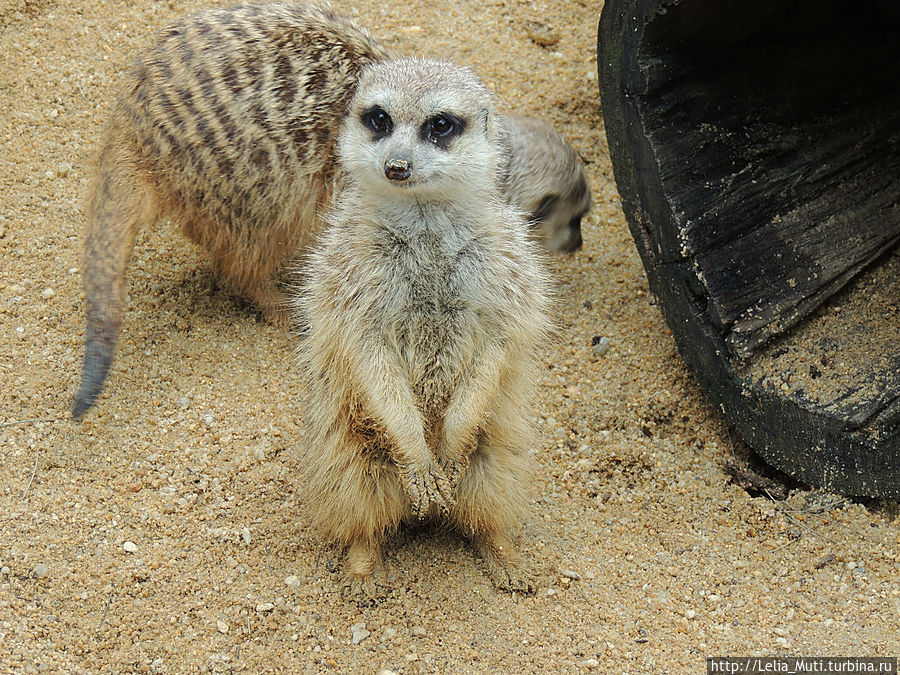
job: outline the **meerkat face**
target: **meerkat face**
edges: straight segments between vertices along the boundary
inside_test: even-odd
[[[339,153],[344,168],[370,193],[395,199],[404,194],[420,199],[446,199],[458,201],[468,195],[482,196],[496,184],[498,151],[493,126],[493,102],[488,91],[470,70],[444,62],[410,59],[402,59],[370,66],[362,75],[339,140]]]
[[[530,205],[526,206],[526,211],[530,225],[538,233],[547,249],[552,251],[571,252],[582,247],[581,220],[590,208],[590,194],[583,176],[579,176],[570,192],[566,194],[559,194],[551,190]]]
[[[581,220],[591,207],[591,195],[579,157],[571,146],[547,123],[539,119],[506,115],[500,121],[502,141],[506,155],[504,190],[507,200],[524,212],[535,235],[548,250],[570,252],[582,247]]]

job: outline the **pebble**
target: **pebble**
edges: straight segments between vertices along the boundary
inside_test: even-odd
[[[216,627],[218,631],[223,634],[228,634],[229,630],[229,626],[227,622],[223,619],[219,619],[216,623]]]
[[[42,578],[46,577],[49,573],[49,568],[46,564],[42,563],[37,563],[32,570],[34,577],[38,578]]]
[[[352,640],[352,645],[357,645],[371,635],[371,632],[366,629],[366,622],[360,622],[351,626]]]
[[[284,583],[292,589],[296,589],[300,587],[301,583],[299,577],[295,576],[296,575],[292,575],[285,578]]]
[[[560,34],[549,26],[540,22],[534,21],[528,21],[526,24],[526,32],[528,37],[535,43],[541,46],[548,47],[556,45],[560,40]]]
[[[385,669],[381,669],[383,670],[378,671],[377,675],[399,675],[396,671]]]
[[[418,637],[422,637],[428,634],[425,628],[421,626],[417,626],[412,628],[412,635]]]
[[[384,639],[389,641],[394,639],[397,635],[397,630],[393,628],[388,628],[384,630],[383,635]]]
[[[273,610],[275,606],[274,603],[268,602],[257,603],[255,610],[259,613],[264,613]]]
[[[572,580],[579,580],[582,578],[580,574],[572,570],[562,570],[560,573],[562,576]]]
[[[685,611],[684,615],[686,619],[690,620],[695,618],[696,616],[696,611],[692,609],[690,609]]]
[[[10,573],[10,569],[9,567],[4,565],[3,567],[0,567],[0,575],[9,575]]]
[[[55,295],[55,291],[51,288],[47,287],[40,294],[42,299],[47,300],[51,298]]]
[[[190,400],[186,397],[182,397],[178,400],[178,404],[180,408],[185,409],[189,407],[190,405]]]
[[[591,670],[595,669],[599,667],[599,661],[595,658],[590,658],[581,662],[580,666],[586,669]]]
[[[251,542],[251,534],[249,528],[245,527],[241,531],[241,536],[245,544],[249,545]]]
[[[123,544],[123,548],[126,552],[131,553],[137,553],[138,549],[137,545],[131,541],[125,541]]]
[[[610,338],[603,336],[595,336],[592,340],[592,346],[596,356],[601,357],[608,353],[610,346]]]

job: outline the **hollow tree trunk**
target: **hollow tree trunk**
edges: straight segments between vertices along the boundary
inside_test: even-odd
[[[682,354],[708,396],[751,445],[773,465],[807,482],[848,494],[894,496],[900,494],[900,243],[900,5],[890,0],[855,6],[833,0],[741,0],[606,0],[598,34],[599,81],[610,154],[625,213],[649,278]]]

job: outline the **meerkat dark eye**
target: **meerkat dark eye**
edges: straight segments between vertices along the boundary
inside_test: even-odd
[[[462,134],[465,128],[465,122],[452,114],[446,113],[440,113],[428,119],[423,124],[420,131],[420,137],[424,140],[433,143],[439,147],[446,148],[452,139]]]
[[[361,117],[361,121],[363,125],[373,132],[373,135],[376,140],[389,136],[393,130],[393,122],[389,114],[379,106],[373,106],[362,113]]]
[[[530,216],[529,220],[532,224],[536,225],[547,219],[551,212],[559,201],[559,196],[550,194],[544,197],[535,210]]]

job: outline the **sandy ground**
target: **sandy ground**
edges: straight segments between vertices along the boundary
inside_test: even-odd
[[[784,502],[750,494],[732,483],[722,463],[748,454],[723,425],[686,370],[651,295],[622,215],[611,173],[596,88],[595,34],[599,5],[576,1],[483,0],[453,4],[388,0],[357,10],[347,0],[338,3],[394,49],[471,63],[493,87],[507,109],[545,116],[570,138],[586,161],[595,201],[581,252],[551,262],[559,281],[560,339],[548,354],[534,413],[540,430],[535,497],[518,539],[537,573],[539,591],[530,598],[495,591],[468,543],[444,531],[405,531],[389,542],[384,562],[391,589],[383,603],[361,608],[338,594],[340,554],[312,532],[297,499],[298,379],[292,362],[295,339],[216,286],[204,257],[168,225],[141,234],[130,269],[130,303],[116,361],[98,406],[79,424],[67,415],[80,370],[83,336],[80,194],[117,83],[130,54],[148,43],[155,30],[206,2],[11,1],[0,5],[0,467],[0,672],[405,672],[705,672],[705,656],[727,654],[897,654],[900,650],[897,504],[851,501],[797,487]]]

